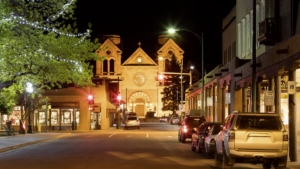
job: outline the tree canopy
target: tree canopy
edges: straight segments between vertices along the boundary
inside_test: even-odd
[[[50,89],[57,86],[59,87],[64,83],[73,83],[80,86],[92,85],[91,77],[93,76],[92,68],[87,61],[92,60],[98,60],[102,61],[105,57],[100,57],[96,55],[95,51],[99,49],[100,44],[96,40],[93,42],[89,39],[91,30],[81,33],[76,28],[76,24],[74,16],[74,12],[76,0],[34,0],[30,1],[24,0],[0,0],[0,82],[9,82],[10,85],[2,89],[1,96],[7,99],[14,97],[18,91],[22,93],[26,87],[25,86],[26,82],[31,82],[35,88],[42,89]]]

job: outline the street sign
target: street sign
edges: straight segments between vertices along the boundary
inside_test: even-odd
[[[42,109],[46,110],[44,109],[46,109],[46,105],[42,105]],[[48,109],[51,109],[51,105],[48,104]]]
[[[288,94],[295,94],[296,92],[296,85],[295,81],[288,81]]]
[[[274,104],[274,95],[275,97],[274,91],[265,91],[265,95],[264,99],[265,97],[264,104],[267,106],[273,106]]]
[[[179,111],[181,112],[185,112],[185,104],[181,105],[183,106],[179,105]]]

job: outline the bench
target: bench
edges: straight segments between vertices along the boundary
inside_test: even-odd
[[[14,131],[14,129],[13,128],[9,128],[5,125],[3,125],[4,128],[6,132],[6,136],[15,136]]]

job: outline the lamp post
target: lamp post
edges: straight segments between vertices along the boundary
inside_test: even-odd
[[[171,33],[171,34],[176,32],[177,31],[185,31],[189,32],[193,34],[197,37],[201,44],[202,52],[201,56],[202,58],[202,103],[201,101],[202,107],[201,105],[203,111],[204,109],[204,101],[203,103],[204,97],[204,53],[203,42],[204,44],[203,31],[201,34],[201,36],[200,36],[197,34],[189,30],[185,29],[169,29],[168,32]],[[181,95],[182,97],[182,92]],[[181,104],[182,106],[182,103]]]
[[[31,119],[30,115],[31,117],[31,112],[30,114],[31,110],[31,107],[32,101],[31,98],[29,103],[28,110],[29,117],[28,121],[29,119],[28,129],[27,133],[32,133]],[[26,90],[29,94],[30,95],[33,91],[32,83],[28,82],[26,84]]]

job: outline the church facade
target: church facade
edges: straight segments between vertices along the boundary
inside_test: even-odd
[[[159,74],[165,70],[165,63],[174,55],[179,62],[183,59],[184,52],[176,42],[180,42],[177,37],[161,36],[158,37],[159,50],[157,52],[157,56],[150,56],[142,49],[140,41],[138,47],[132,55],[126,59],[125,63],[121,63],[122,52],[117,46],[121,41],[120,36],[112,35],[106,39],[106,41],[100,47],[107,50],[97,52],[100,57],[105,55],[105,61],[101,62],[97,60],[96,69],[96,76],[100,78],[116,79],[119,77],[120,81],[119,83],[120,87],[119,91],[124,101],[127,102],[127,111],[136,113],[141,118],[145,118],[147,112],[154,112],[157,117],[168,115],[173,112],[163,111],[161,110],[163,105],[161,101],[162,95],[161,93],[164,87],[160,83],[157,78]],[[157,62],[153,61],[157,59]]]

